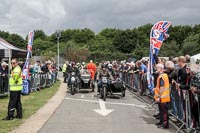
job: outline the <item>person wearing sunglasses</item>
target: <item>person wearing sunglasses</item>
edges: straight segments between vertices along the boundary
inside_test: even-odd
[[[16,108],[17,111],[17,116],[16,114],[15,118],[22,119],[22,110],[21,97],[22,83],[23,85],[22,78],[22,72],[20,66],[18,64],[17,59],[12,59],[11,63],[12,67],[12,68],[9,81],[10,89],[10,95],[8,107],[8,112],[7,117],[1,120],[13,120],[14,118],[14,114]]]

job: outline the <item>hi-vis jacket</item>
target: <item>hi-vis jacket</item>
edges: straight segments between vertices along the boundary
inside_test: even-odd
[[[20,66],[16,66],[11,72],[11,75],[9,80],[10,90],[11,91],[18,91],[22,90],[22,86],[23,88],[22,83],[23,85],[22,76],[22,72]]]
[[[65,73],[67,69],[67,65],[65,64],[63,64],[62,71],[64,73]]]
[[[159,76],[157,80],[157,84],[155,89],[154,90],[154,94],[155,92],[154,97],[154,99],[157,101],[160,97],[160,102],[163,103],[170,102],[170,97],[169,82],[168,75],[164,73],[160,75]],[[162,78],[164,82],[164,88],[162,91],[160,88],[160,79]]]

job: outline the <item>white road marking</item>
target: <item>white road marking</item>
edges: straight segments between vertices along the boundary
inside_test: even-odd
[[[99,99],[99,101],[100,109],[95,109],[93,110],[103,116],[105,116],[114,111],[113,109],[106,109],[105,103],[106,102],[101,99]]]
[[[111,104],[120,105],[131,106],[143,108],[146,108],[148,106],[135,104],[122,103],[110,102],[106,102],[107,104]]]
[[[122,103],[112,102],[105,102],[106,104],[110,104],[119,105],[130,106],[142,108],[146,108],[149,106],[135,104]],[[64,99],[68,100],[79,101],[88,102],[95,103],[99,103],[99,101],[91,100],[82,99],[72,98],[67,97]]]
[[[92,93],[91,97],[94,98],[94,95]]]
[[[81,98],[84,98],[84,95],[81,95]]]

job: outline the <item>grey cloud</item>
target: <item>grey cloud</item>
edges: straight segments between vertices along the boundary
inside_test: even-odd
[[[200,1],[198,0],[191,0],[193,1],[183,0],[180,1],[168,0],[163,1],[157,0],[94,0],[39,0],[29,1],[25,0],[2,0],[0,7],[0,22],[1,20],[0,29],[5,30],[10,32],[14,32],[24,36],[32,29],[43,29],[46,33],[51,34],[57,29],[78,28],[90,28],[95,31],[98,32],[104,28],[110,27],[126,29],[127,28],[133,28],[148,23],[154,23],[161,20],[167,20],[171,21],[173,25],[182,25],[186,24],[191,25],[200,23],[200,18],[198,13],[200,12],[200,7],[199,9]]]

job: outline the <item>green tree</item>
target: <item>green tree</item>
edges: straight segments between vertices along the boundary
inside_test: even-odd
[[[87,43],[90,39],[94,39],[95,35],[95,33],[89,29],[86,28],[84,29],[79,30],[79,29],[75,31],[74,35],[73,36],[73,40],[77,43]]]
[[[183,43],[184,39],[188,37],[188,34],[189,36],[192,32],[192,27],[190,26],[184,26],[178,25],[180,26],[173,26],[175,27],[171,26],[169,29],[170,37],[166,40],[169,41],[169,42],[173,40],[176,42],[179,47],[179,49],[182,49],[183,45]]]
[[[113,45],[115,46],[117,50],[123,53],[131,53],[133,49],[137,48],[136,47],[137,41],[137,35],[133,30],[132,32],[129,28],[128,30],[122,31],[119,32],[115,37],[113,41]]]
[[[105,39],[113,40],[115,38],[119,31],[122,31],[118,29],[113,28],[115,29],[111,28],[107,28],[105,29],[104,29],[98,34],[105,37]]]
[[[46,38],[46,35],[44,31],[42,30],[34,30],[34,39],[38,39],[39,38],[43,40]]]
[[[64,42],[65,43],[71,40],[72,40],[74,33],[75,33],[74,30],[68,29],[61,31],[61,37],[60,42]],[[53,36],[54,38],[55,40],[55,35]]]
[[[0,32],[0,37],[4,39],[8,39],[10,35],[9,32],[1,31]]]
[[[183,42],[183,45],[182,52],[184,55],[187,54],[193,55],[199,53],[200,53],[200,34],[194,34],[196,35],[191,35],[186,38]]]
[[[20,36],[17,34],[10,34],[7,40],[8,42],[15,46],[19,48],[26,49],[27,48],[27,44],[25,40]]]
[[[139,59],[141,59],[143,57],[148,57],[149,55],[149,48],[143,47],[139,47],[132,52],[134,58]]]
[[[39,38],[35,40],[34,39],[33,48],[33,55],[44,55],[46,53],[52,53],[50,54],[55,53],[56,53],[57,49],[56,50],[56,45],[54,43],[47,41],[43,41],[43,40]]]
[[[77,45],[76,42],[72,41],[68,41],[61,50],[61,52],[60,50],[61,55],[65,55],[65,57],[67,60],[76,61],[86,61],[87,58],[90,54],[89,50],[86,48],[82,48]]]
[[[181,51],[180,51],[179,47],[176,43],[175,41],[170,41],[172,42],[165,42],[163,43],[159,53],[159,56],[167,57],[172,56],[177,56],[182,55]]]
[[[95,40],[92,40],[87,43],[87,48],[88,46],[89,50],[94,51],[98,51],[111,52],[115,52],[116,50],[114,46],[113,45],[113,41],[105,38],[104,36],[100,35],[96,35],[96,36]]]
[[[200,24],[198,24],[194,26],[193,29],[193,33],[196,34],[200,34]]]

